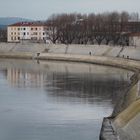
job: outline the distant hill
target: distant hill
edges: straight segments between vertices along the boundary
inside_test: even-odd
[[[8,25],[13,24],[17,22],[31,21],[34,21],[32,20],[23,18],[15,17],[0,17],[0,28],[6,28],[7,26]]]
[[[0,29],[5,29],[7,26],[8,25],[0,25]]]
[[[23,18],[15,17],[0,17],[0,25],[8,25],[13,24],[17,22],[31,21],[33,20]]]

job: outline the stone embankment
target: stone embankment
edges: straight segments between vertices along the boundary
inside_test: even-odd
[[[10,46],[10,47],[5,49],[3,45],[1,44],[0,45],[0,58],[10,58],[27,59],[46,60],[65,61],[69,61],[87,63],[105,65],[116,67],[124,68],[135,72],[131,79],[132,82],[130,87],[129,90],[125,91],[115,108],[111,117],[104,119],[100,137],[101,140],[139,140],[140,136],[139,130],[140,126],[140,97],[139,99],[140,94],[139,90],[140,85],[138,81],[139,81],[140,61],[134,61],[136,60],[140,60],[140,49],[138,48],[127,48],[117,47],[111,48],[108,46],[74,46],[60,46],[60,48],[57,46],[46,46],[48,45],[41,46],[41,44],[37,44],[33,46],[36,48],[33,48],[32,44],[31,46],[25,45],[17,46],[13,46],[7,45],[7,47]],[[2,45],[3,49],[2,51],[1,46]],[[29,49],[25,49],[29,47],[31,48]],[[89,55],[89,52],[91,52],[91,55]],[[123,57],[127,58],[128,59],[121,58]],[[136,59],[134,60],[129,60],[131,59]],[[24,48],[19,48],[22,47]],[[65,48],[68,47],[67,49]],[[92,48],[93,50],[90,49]]]
[[[29,52],[28,53],[22,52],[2,52],[4,53],[0,53],[0,58],[4,58],[27,59],[45,60],[48,60],[63,61],[80,62],[85,63],[98,64],[102,65],[106,65],[116,67],[127,69],[134,71],[136,71],[140,69],[140,65],[139,61],[130,60],[128,59],[118,58],[103,56],[86,56],[80,55],[64,54],[57,54],[41,53],[37,54],[39,53],[34,54]]]
[[[118,57],[122,57],[131,59],[140,60],[140,47],[130,47],[114,46],[100,45],[102,46],[96,45],[62,45],[56,44],[58,45],[48,44],[30,43],[22,42],[24,43],[20,42],[22,43],[0,43],[0,52],[31,52],[29,53],[45,52],[43,51],[53,54],[51,53],[60,54],[68,54],[83,55],[87,55],[91,54],[93,56],[101,56]]]

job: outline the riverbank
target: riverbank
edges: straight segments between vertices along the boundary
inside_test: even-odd
[[[117,58],[102,56],[86,56],[80,55],[64,54],[54,54],[44,53],[40,53],[38,57],[38,54],[27,53],[21,52],[13,52],[15,53],[10,52],[4,53],[5,52],[1,53],[0,54],[0,58],[5,58],[22,59],[29,59],[44,60],[48,60],[63,61],[67,61],[78,62],[87,63],[103,65],[111,66],[116,67],[127,69],[134,71],[140,70],[140,65],[139,61],[129,60],[130,59]]]
[[[127,58],[136,60],[140,60],[140,47],[128,46],[130,47],[126,46],[122,47],[123,46],[118,46],[98,45],[79,45],[75,44],[69,45],[59,44],[53,45],[55,44],[46,44],[32,43],[28,43],[24,42],[22,43],[0,43],[0,52],[21,52],[28,53],[26,52],[35,53],[39,53],[46,52],[50,54],[65,54],[82,55],[87,55],[91,54],[91,56],[103,56],[114,57]]]
[[[123,140],[124,138],[131,139],[136,138],[134,139],[138,140],[139,136],[139,129],[138,129],[140,117],[139,100],[139,95],[138,88],[139,90],[138,83],[138,75],[135,75],[132,79],[132,84],[129,90],[124,95],[123,100],[117,101],[120,102],[118,106],[121,107],[121,112],[119,108],[118,111],[115,116],[107,118],[108,119],[107,124],[110,123],[112,128],[109,131],[107,127],[110,127],[110,125],[103,125],[104,128],[101,133],[102,135],[101,139],[106,140],[104,139],[108,139],[112,140],[111,132],[112,132],[116,135],[113,139],[118,139]],[[90,56],[89,54],[87,55],[67,54],[63,54],[57,53],[56,54],[47,52],[48,53],[36,52],[22,52],[6,51],[0,53],[0,58],[5,58],[24,59],[47,60],[64,61],[86,63],[104,65],[122,68],[126,69],[139,73],[140,69],[140,62],[138,61],[127,59],[116,57],[107,56],[103,55],[99,56],[93,55]],[[132,130],[133,133],[132,138],[130,134],[130,137],[129,135]],[[133,115],[131,115],[132,111],[133,110],[134,110]],[[106,134],[107,130],[110,133]],[[124,125],[119,125],[122,124]]]

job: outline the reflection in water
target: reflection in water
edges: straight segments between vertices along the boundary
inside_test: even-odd
[[[0,63],[1,68],[0,75],[0,113],[3,115],[0,115],[0,139],[3,140],[58,140],[58,139],[63,140],[98,140],[100,130],[103,117],[108,116],[112,113],[113,107],[116,100],[118,94],[122,93],[129,83],[129,77],[133,74],[125,70],[116,69],[109,67],[104,67],[95,65],[85,64],[70,63],[60,62],[45,62],[41,61],[38,65],[35,61],[11,60],[2,60]]]
[[[63,100],[64,100],[65,97],[74,97],[82,98],[82,99],[91,103],[94,103],[95,100],[101,102],[102,102],[102,99],[107,100],[115,100],[116,98],[116,94],[121,90],[122,90],[128,86],[128,84],[126,81],[126,79],[113,79],[107,80],[107,76],[106,79],[106,80],[101,77],[93,77],[92,74],[78,75],[73,75],[69,74],[67,75],[53,73],[53,78],[55,79],[52,83],[52,85],[53,89],[46,88],[46,92],[47,90],[49,94],[47,95],[54,97],[52,98],[56,97],[56,99]]]
[[[18,69],[10,68],[8,69],[7,70],[7,79],[12,86],[25,87],[29,87],[27,86],[31,87],[29,86],[39,87],[43,85],[44,77],[45,76],[41,73],[37,73],[25,71],[22,71],[22,69]]]

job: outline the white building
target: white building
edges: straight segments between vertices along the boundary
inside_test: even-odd
[[[140,47],[140,33],[133,33],[129,34],[129,45],[131,46]]]
[[[47,27],[44,23],[38,22],[19,22],[21,23],[16,23],[8,26],[7,29],[7,41],[10,42],[20,42],[22,40],[26,40],[39,41],[37,42],[43,41],[45,42],[47,37],[46,32],[45,32],[47,28]]]

